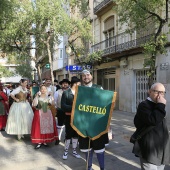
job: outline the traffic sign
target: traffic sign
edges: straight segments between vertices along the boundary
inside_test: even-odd
[[[81,66],[77,65],[68,65],[64,68],[66,68],[66,71],[81,71],[85,69],[90,69],[93,67],[90,65]]]

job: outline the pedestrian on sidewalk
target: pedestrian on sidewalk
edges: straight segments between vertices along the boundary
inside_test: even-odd
[[[21,138],[24,138],[23,134],[31,134],[31,128],[33,116],[33,112],[31,107],[28,101],[27,100],[27,94],[28,92],[26,86],[27,88],[27,80],[25,79],[21,79],[20,82],[20,86],[19,86],[10,93],[10,96],[15,100],[10,108],[7,122],[6,129],[7,134],[16,135],[18,136],[18,140],[21,140]]]
[[[56,122],[54,117],[49,107],[49,105],[54,104],[54,99],[52,95],[49,96],[49,94],[47,91],[47,87],[44,85],[43,84],[40,88],[40,92],[37,93],[35,99],[34,97],[33,104],[32,102],[33,107],[37,107],[34,109],[34,116],[32,124],[31,137],[31,142],[37,144],[35,148],[35,149],[39,149],[42,145],[47,146],[47,142],[48,143],[55,141],[58,141],[58,134],[56,126]]]
[[[151,87],[149,91],[149,97],[144,101],[140,103],[138,107],[137,112],[134,118],[134,123],[136,128],[138,132],[140,132],[144,129],[149,128],[151,129],[140,138],[135,144],[133,149],[133,153],[138,156],[139,156],[141,164],[141,169],[144,170],[163,170],[165,166],[165,165],[170,163],[170,148],[169,133],[166,122],[166,113],[165,108],[166,104],[165,93],[165,88],[163,84],[159,83],[154,83]],[[139,147],[136,146],[138,145]]]
[[[81,84],[80,81],[80,79],[75,76],[73,76],[71,80],[71,88],[63,92],[61,100],[61,108],[65,113],[65,133],[66,131],[65,138],[65,144],[64,148],[65,148],[63,156],[63,158],[65,161],[68,157],[68,151],[71,139],[72,139],[72,143],[73,153],[72,151],[73,156],[77,158],[81,158],[79,154],[76,151],[78,140],[78,135],[76,131],[72,128],[70,124],[71,122],[71,115],[73,100],[74,100],[75,90],[76,86]]]
[[[104,158],[105,146],[108,145],[109,141],[108,137],[108,133],[107,133],[103,135],[102,136],[95,140],[90,140],[90,147],[89,144],[89,138],[84,138],[80,136],[79,137],[79,146],[81,151],[85,153],[86,157],[86,159],[88,166],[88,170],[90,170],[92,169],[92,165],[93,153],[94,152],[96,153],[100,168],[100,170],[104,170]],[[103,89],[100,85],[94,84],[92,81],[93,77],[90,71],[91,70],[83,70],[82,72],[82,76],[83,86],[85,86],[91,88],[98,88]]]
[[[7,95],[3,92],[3,87],[1,83],[0,84],[0,131],[4,131],[4,129],[6,125],[7,119],[7,115],[9,110],[8,107],[8,102],[7,104],[8,100],[8,99]]]
[[[56,86],[56,91],[62,88],[60,86],[58,83],[58,80],[55,79],[54,82],[54,86]]]

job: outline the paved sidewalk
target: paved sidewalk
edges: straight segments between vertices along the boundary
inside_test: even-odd
[[[64,145],[63,141],[57,146],[53,143],[48,146],[50,147],[43,147],[38,150],[34,150],[34,145],[31,144],[30,137],[26,136],[22,142],[17,141],[15,136],[7,135],[4,131],[0,133],[0,170],[85,170],[86,166],[84,154],[78,151],[82,158],[78,159],[74,158],[71,154],[71,145],[69,155],[67,160],[63,160],[62,157],[64,149]],[[132,145],[129,141],[129,137],[133,132],[135,130],[133,124],[133,120],[134,114],[126,112],[118,111],[114,111],[111,123],[111,127],[113,131],[114,138],[106,149],[105,158],[105,170],[140,170],[139,159],[134,156],[131,151],[132,149]],[[97,159],[94,153],[93,170],[99,170]],[[165,170],[170,170],[170,166],[166,166]],[[64,137],[62,135],[62,140]]]

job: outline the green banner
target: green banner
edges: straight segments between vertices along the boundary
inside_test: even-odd
[[[40,91],[38,90],[40,90],[38,86],[34,86],[36,87],[31,87],[31,97],[33,97],[34,98],[36,93]]]
[[[84,137],[88,137],[93,140],[97,139],[98,138],[102,135],[108,132],[109,127],[112,114],[116,97],[116,92],[105,90],[104,90],[97,88],[91,88],[82,86],[78,86],[75,93],[72,111],[71,116],[71,125],[76,132],[81,136]]]

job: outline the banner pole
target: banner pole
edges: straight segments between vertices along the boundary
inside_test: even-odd
[[[87,156],[86,165],[86,170],[88,170],[88,164],[90,151],[90,137],[89,139],[88,152]]]

